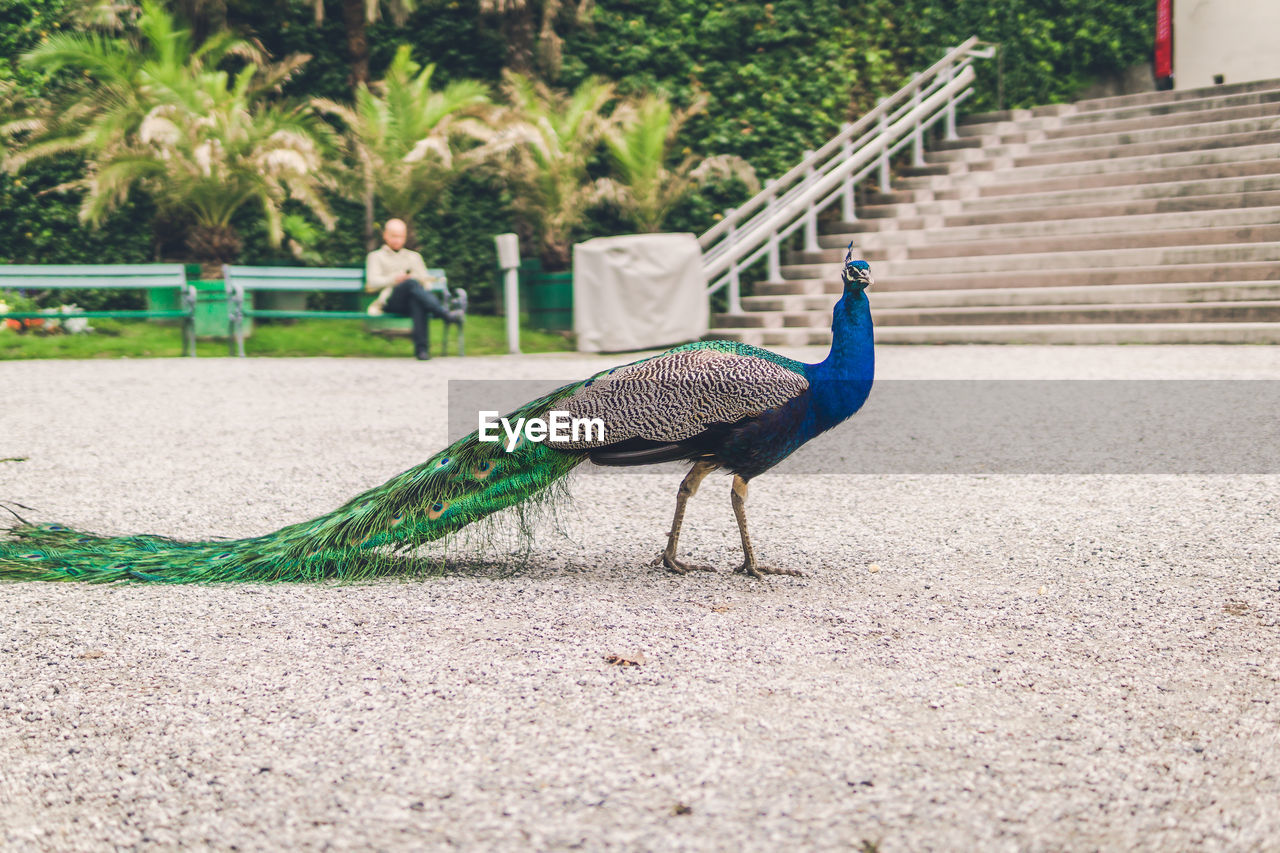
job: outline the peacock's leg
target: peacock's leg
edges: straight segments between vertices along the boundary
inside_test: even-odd
[[[684,574],[690,571],[715,571],[711,566],[689,564],[679,561],[676,557],[679,535],[687,501],[695,494],[702,480],[712,471],[718,467],[715,463],[698,461],[693,466],[680,485],[677,496],[676,509],[666,548],[659,558],[654,561],[654,565],[661,565],[678,574]]]
[[[739,528],[744,556],[744,562],[734,570],[743,573],[762,579],[765,574],[776,574],[796,576],[803,576],[800,571],[789,569],[782,569],[758,565],[749,537],[746,523],[745,504],[748,491],[748,482],[740,476],[734,475],[731,496],[732,504]]]

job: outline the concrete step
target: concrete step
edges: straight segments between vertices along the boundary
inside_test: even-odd
[[[996,306],[1062,305],[1157,304],[1280,300],[1280,281],[1254,281],[1217,283],[1199,282],[1164,284],[1013,288],[884,292],[874,290],[869,293],[873,310],[900,308],[940,308]],[[819,296],[759,297],[766,300],[794,300],[764,305],[764,310],[829,310],[837,297],[826,294]]]
[[[1280,104],[1280,88],[1261,88],[1230,93],[1208,92],[1203,97],[1149,102],[1082,111],[1078,107],[1061,114],[1060,119],[1063,127],[1170,116],[1180,116],[1184,123],[1193,123],[1197,115],[1225,108],[1239,108],[1248,106]]]
[[[973,197],[963,199],[960,204],[946,202],[916,202],[908,209],[910,214],[970,215],[988,212],[1024,209],[1042,209],[1102,202],[1138,201],[1214,195],[1280,191],[1280,173],[1245,176],[1110,186],[1102,190],[1095,188],[1070,189],[1009,195],[979,196],[975,187]]]
[[[945,308],[877,308],[872,312],[876,326],[963,325],[1106,323],[1280,322],[1280,300],[1195,303],[1149,303],[1085,305],[1039,305],[970,306]],[[831,326],[832,312],[828,310],[792,312],[757,312],[736,315],[718,314],[713,317],[712,329],[777,329],[792,328],[825,329]]]
[[[1204,246],[1280,242],[1280,225],[1191,229],[1187,230],[1160,229],[1143,232],[1116,231],[1082,237],[1078,235],[1066,235],[1058,237],[1024,237],[990,241],[944,242],[936,244],[873,246],[865,239],[855,239],[855,248],[862,258],[876,263],[877,269],[883,261],[897,262],[928,259],[1071,252],[1085,250],[1123,250],[1139,248]],[[789,264],[840,263],[847,249],[846,244],[840,248],[829,248],[816,252],[790,252],[785,260]]]
[[[1182,127],[1191,124],[1267,117],[1276,115],[1280,92],[1274,92],[1268,101],[1238,106],[1217,106],[1197,111],[1193,117],[1183,112],[1175,112],[1115,120],[1068,124],[1064,123],[1056,127],[1049,127],[1030,135],[1014,132],[1004,137],[1010,141],[1037,141],[1041,139],[1055,139],[1091,137],[1099,134],[1159,128]]]
[[[908,247],[920,247],[949,252],[945,245],[955,243],[984,243],[1051,238],[1063,239],[1084,236],[1132,234],[1139,235],[1152,232],[1175,231],[1191,234],[1219,228],[1243,228],[1280,223],[1280,206],[1204,211],[1200,210],[1051,221],[1008,222],[985,225],[944,227],[925,229],[913,228],[896,230],[819,234],[819,242],[823,247],[843,250],[852,241],[858,249],[868,250]]]
[[[1106,155],[1037,164],[1019,165],[1019,157],[993,157],[991,170],[974,172],[955,169],[945,174],[925,175],[909,179],[915,186],[926,186],[925,181],[936,187],[959,182],[971,182],[983,184],[1004,183],[1024,183],[1061,178],[1114,173],[1130,173],[1157,169],[1164,170],[1271,160],[1276,158],[1280,150],[1280,118],[1276,118],[1277,128],[1267,131],[1270,139],[1251,145],[1220,146],[1206,148],[1198,144],[1190,150],[1130,154],[1130,150],[1141,146],[1110,146],[1099,150],[1089,149],[1085,153]]]
[[[1280,280],[1280,265],[1273,261],[1234,263],[1194,263],[1128,267],[966,272],[917,275],[876,275],[875,285],[879,290],[888,291],[993,288],[1020,288],[1117,285],[1270,281]],[[802,286],[791,292],[815,294],[826,292],[823,279],[797,280]]]
[[[885,309],[1052,305],[1158,304],[1280,300],[1280,281],[1128,285],[883,292],[875,288],[868,292],[874,313]],[[803,312],[820,312],[829,315],[839,297],[839,293],[824,293],[817,295],[755,295],[742,298],[743,306],[748,313],[777,312],[792,314]]]
[[[1280,323],[1151,323],[1125,324],[1098,324],[955,326],[880,326],[875,329],[876,345],[908,344],[1275,344],[1280,343]],[[756,346],[830,346],[830,330],[777,329],[773,330],[726,330],[707,335],[709,339],[736,340]]]
[[[981,147],[988,148],[999,146],[1025,144],[1039,144],[1055,140],[1072,140],[1084,147],[1094,147],[1094,140],[1102,135],[1165,129],[1171,138],[1178,136],[1183,128],[1199,124],[1262,119],[1275,116],[1277,104],[1273,103],[1258,103],[1246,105],[1208,109],[1191,114],[1179,113],[1076,124],[1065,124],[1063,119],[1055,117],[1017,123],[1009,122],[958,128],[958,133],[979,139]]]
[[[809,296],[832,295],[838,297],[843,291],[843,285],[837,274],[833,273],[832,277],[759,282],[754,286],[755,296],[789,296],[798,295]],[[839,273],[837,267],[831,268]]]
[[[1280,301],[1236,301],[1189,304],[1159,303],[1080,305],[980,306],[948,308],[903,308],[878,310],[873,315],[876,326],[969,325],[1099,323],[1191,323],[1280,322]],[[830,315],[824,321],[819,313],[814,311],[810,325],[817,327],[830,324]],[[799,315],[785,315],[782,326],[800,326]]]
[[[931,149],[925,152],[926,162],[932,164],[964,162],[973,170],[993,167],[1004,158],[1012,158],[1015,165],[1027,165],[1129,156],[1145,153],[1157,153],[1264,143],[1272,140],[1272,132],[1280,130],[1280,118],[1272,115],[1259,118],[1100,134],[1093,136],[1008,144],[1001,144],[997,137],[979,137],[979,141],[986,139],[989,144],[957,149]]]
[[[1280,243],[1280,224],[1251,226],[1190,229],[1164,229],[1142,232],[1124,231],[1092,234],[1082,241],[1081,235],[1066,235],[1058,237],[1016,238],[993,241],[947,242],[931,246],[923,246],[894,250],[905,253],[908,259],[919,259],[987,255],[1001,255],[1066,252],[1077,251],[1086,247],[1091,250],[1121,250],[1138,248],[1208,246],[1238,243]]]
[[[1085,242],[1080,249],[1066,251],[926,258],[878,262],[873,273],[878,278],[896,278],[904,276],[1011,271],[1062,271],[1086,269],[1102,270],[1120,267],[1153,267],[1167,265],[1206,264],[1227,264],[1251,262],[1273,262],[1280,278],[1280,242],[1218,244],[1194,246],[1165,246],[1099,249]],[[784,278],[806,278],[826,276],[826,264],[797,264],[780,268]]]
[[[1074,103],[1076,113],[1097,112],[1146,104],[1161,103],[1174,103],[1257,91],[1280,90],[1280,79],[1262,80],[1191,89],[1157,91],[1084,100]]]
[[[994,145],[978,149],[966,149],[959,151],[929,151],[925,156],[926,163],[951,167],[949,174],[993,172],[1000,169],[1124,159],[1139,156],[1174,154],[1186,151],[1207,151],[1270,144],[1280,140],[1280,117],[1242,122],[1224,122],[1201,127],[1197,126],[1179,128],[1179,134],[1171,134],[1163,129],[1150,133],[1108,133],[1085,140],[1021,143],[1017,145]],[[1246,124],[1254,126],[1229,132],[1218,132],[1220,127],[1241,128]],[[1137,136],[1149,137],[1144,140],[1133,140]]]
[[[972,135],[951,140],[942,139],[929,143],[929,149],[934,151],[949,150],[956,150],[980,148],[984,145],[984,141],[981,135]]]
[[[968,170],[963,162],[938,162],[936,163],[928,163],[923,166],[910,166],[902,167],[898,170],[900,175],[908,177],[919,177],[940,176],[963,173]]]
[[[1202,196],[1191,192],[1164,197],[1110,200],[1110,195],[1095,194],[1095,200],[1053,203],[1049,200],[1033,207],[1014,207],[983,211],[965,211],[933,217],[922,216],[921,220],[927,225],[934,222],[941,227],[1070,220],[1135,216],[1175,212],[1210,211],[1275,206],[1280,205],[1280,189],[1255,191],[1225,188],[1238,190]],[[898,222],[899,228],[907,223]]]
[[[877,344],[1217,344],[1280,344],[1280,323],[1139,323],[1132,324],[995,325],[991,326],[918,326],[876,327],[875,338]]]
[[[1155,91],[1083,100],[1068,104],[1056,104],[1034,107],[1026,110],[974,113],[967,115],[961,122],[982,123],[1012,120],[1015,114],[1034,116],[1063,114],[1064,108],[1072,114],[1106,111],[1153,104],[1166,104],[1228,96],[1257,91],[1280,90],[1280,78],[1190,89]]]
[[[894,205],[858,208],[860,219],[853,223],[834,220],[819,220],[819,241],[822,246],[855,233],[948,229],[966,227],[1024,225],[1056,221],[1087,220],[1145,215],[1199,212],[1207,216],[1219,211],[1280,206],[1280,189],[1253,192],[1222,192],[1209,195],[1185,194],[1167,198],[1093,200],[1084,202],[1035,205],[977,212],[970,212],[959,202],[947,202],[947,212],[922,213],[915,205]]]
[[[964,182],[978,185],[979,194],[984,197],[1037,194],[1075,189],[1080,190],[1149,184],[1220,180],[1234,178],[1280,174],[1280,144],[1238,149],[1224,149],[1217,151],[1087,162],[1049,167],[1012,168],[982,176],[966,175]],[[959,186],[963,180],[954,176],[940,176],[927,179]],[[944,193],[935,191],[935,198],[946,198]],[[940,190],[945,186],[938,182],[933,189]]]
[[[1125,132],[982,149],[981,153],[991,158],[1012,157],[1015,166],[1034,165],[1077,160],[1111,158],[1235,147],[1272,142],[1280,129],[1280,117],[1270,116],[1263,118]],[[970,164],[980,163],[986,158],[970,156]]]
[[[993,135],[1008,139],[1042,133],[1051,138],[1058,136],[1080,136],[1131,128],[1172,126],[1274,113],[1275,104],[1280,104],[1280,88],[1247,92],[1221,97],[1208,97],[1169,103],[1156,103],[1115,109],[1080,112],[1065,110],[1057,115],[1034,115],[1018,114],[1010,119],[991,121],[975,121],[971,117],[958,123],[956,132],[962,137]]]

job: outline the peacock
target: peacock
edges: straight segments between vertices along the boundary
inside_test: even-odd
[[[602,421],[604,429],[539,441],[527,430],[508,443],[482,440],[480,429],[427,460],[326,514],[261,536],[231,541],[184,541],[153,535],[104,537],[59,525],[19,522],[0,543],[0,579],[41,580],[185,582],[350,580],[405,571],[405,554],[428,542],[445,539],[470,524],[509,507],[519,512],[556,491],[548,489],[585,461],[604,466],[634,466],[676,461],[692,462],[677,491],[675,513],[665,548],[653,563],[677,574],[710,569],[679,560],[677,550],[686,504],[709,474],[720,468],[732,475],[731,502],[741,540],[744,561],[734,570],[755,577],[800,572],[760,565],[749,538],[746,511],[749,483],[811,439],[846,420],[862,406],[870,393],[874,372],[873,329],[866,289],[873,283],[867,262],[852,258],[852,243],[842,266],[843,293],[833,311],[831,349],[825,360],[809,365],[751,345],[727,341],[699,341],[605,371],[537,398],[506,416],[511,424],[565,413],[584,422]]]

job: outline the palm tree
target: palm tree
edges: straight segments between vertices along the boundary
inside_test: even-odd
[[[358,165],[357,182],[366,204],[367,228],[371,228],[374,199],[392,216],[411,222],[415,215],[440,197],[463,166],[481,161],[485,149],[478,146],[466,148],[467,141],[489,141],[494,137],[484,119],[491,103],[485,85],[467,80],[454,81],[441,90],[433,90],[430,85],[435,65],[421,66],[412,59],[409,45],[400,45],[383,80],[371,86],[359,86],[352,107],[323,99],[315,100],[316,107],[338,118],[346,126],[349,152]]]
[[[606,134],[605,139],[614,168],[614,178],[601,181],[602,195],[614,203],[640,232],[657,232],[678,202],[697,185],[712,177],[739,178],[755,193],[759,188],[754,169],[742,158],[732,155],[719,155],[700,160],[687,150],[679,165],[668,167],[669,151],[682,126],[703,105],[699,102],[684,110],[673,113],[670,102],[661,95],[647,94],[619,108],[617,121]]]
[[[25,146],[8,154],[5,166],[14,173],[35,159],[70,151],[80,152],[88,163],[85,177],[59,189],[82,189],[81,219],[97,225],[135,189],[152,197],[163,221],[190,222],[185,241],[196,259],[217,263],[235,258],[240,241],[230,222],[235,212],[254,203],[265,217],[270,243],[279,246],[284,235],[284,202],[295,199],[330,229],[335,221],[320,193],[333,183],[324,156],[329,144],[329,129],[302,105],[267,102],[265,97],[307,58],[297,57],[269,66],[253,47],[224,33],[212,35],[195,49],[188,32],[175,27],[171,15],[149,1],[138,20],[138,43],[91,34],[54,35],[24,59],[49,70],[76,69],[84,72],[84,83],[57,106],[57,111],[35,124]],[[231,54],[244,59],[243,68],[233,76],[216,66]]]
[[[506,93],[517,120],[519,146],[513,147],[514,159],[509,175],[514,195],[514,208],[537,238],[539,255],[547,270],[566,270],[570,264],[573,228],[582,222],[587,210],[598,200],[598,190],[588,173],[588,164],[611,120],[604,111],[614,96],[613,85],[591,77],[583,82],[571,93],[556,92],[524,76],[509,72],[506,76]]]

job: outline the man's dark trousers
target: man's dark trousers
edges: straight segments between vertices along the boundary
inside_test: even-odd
[[[420,358],[429,358],[429,334],[428,319],[433,316],[445,319],[449,318],[449,313],[437,296],[427,289],[417,279],[409,278],[400,282],[391,293],[385,305],[385,312],[412,317],[413,326],[412,337],[416,356]]]

